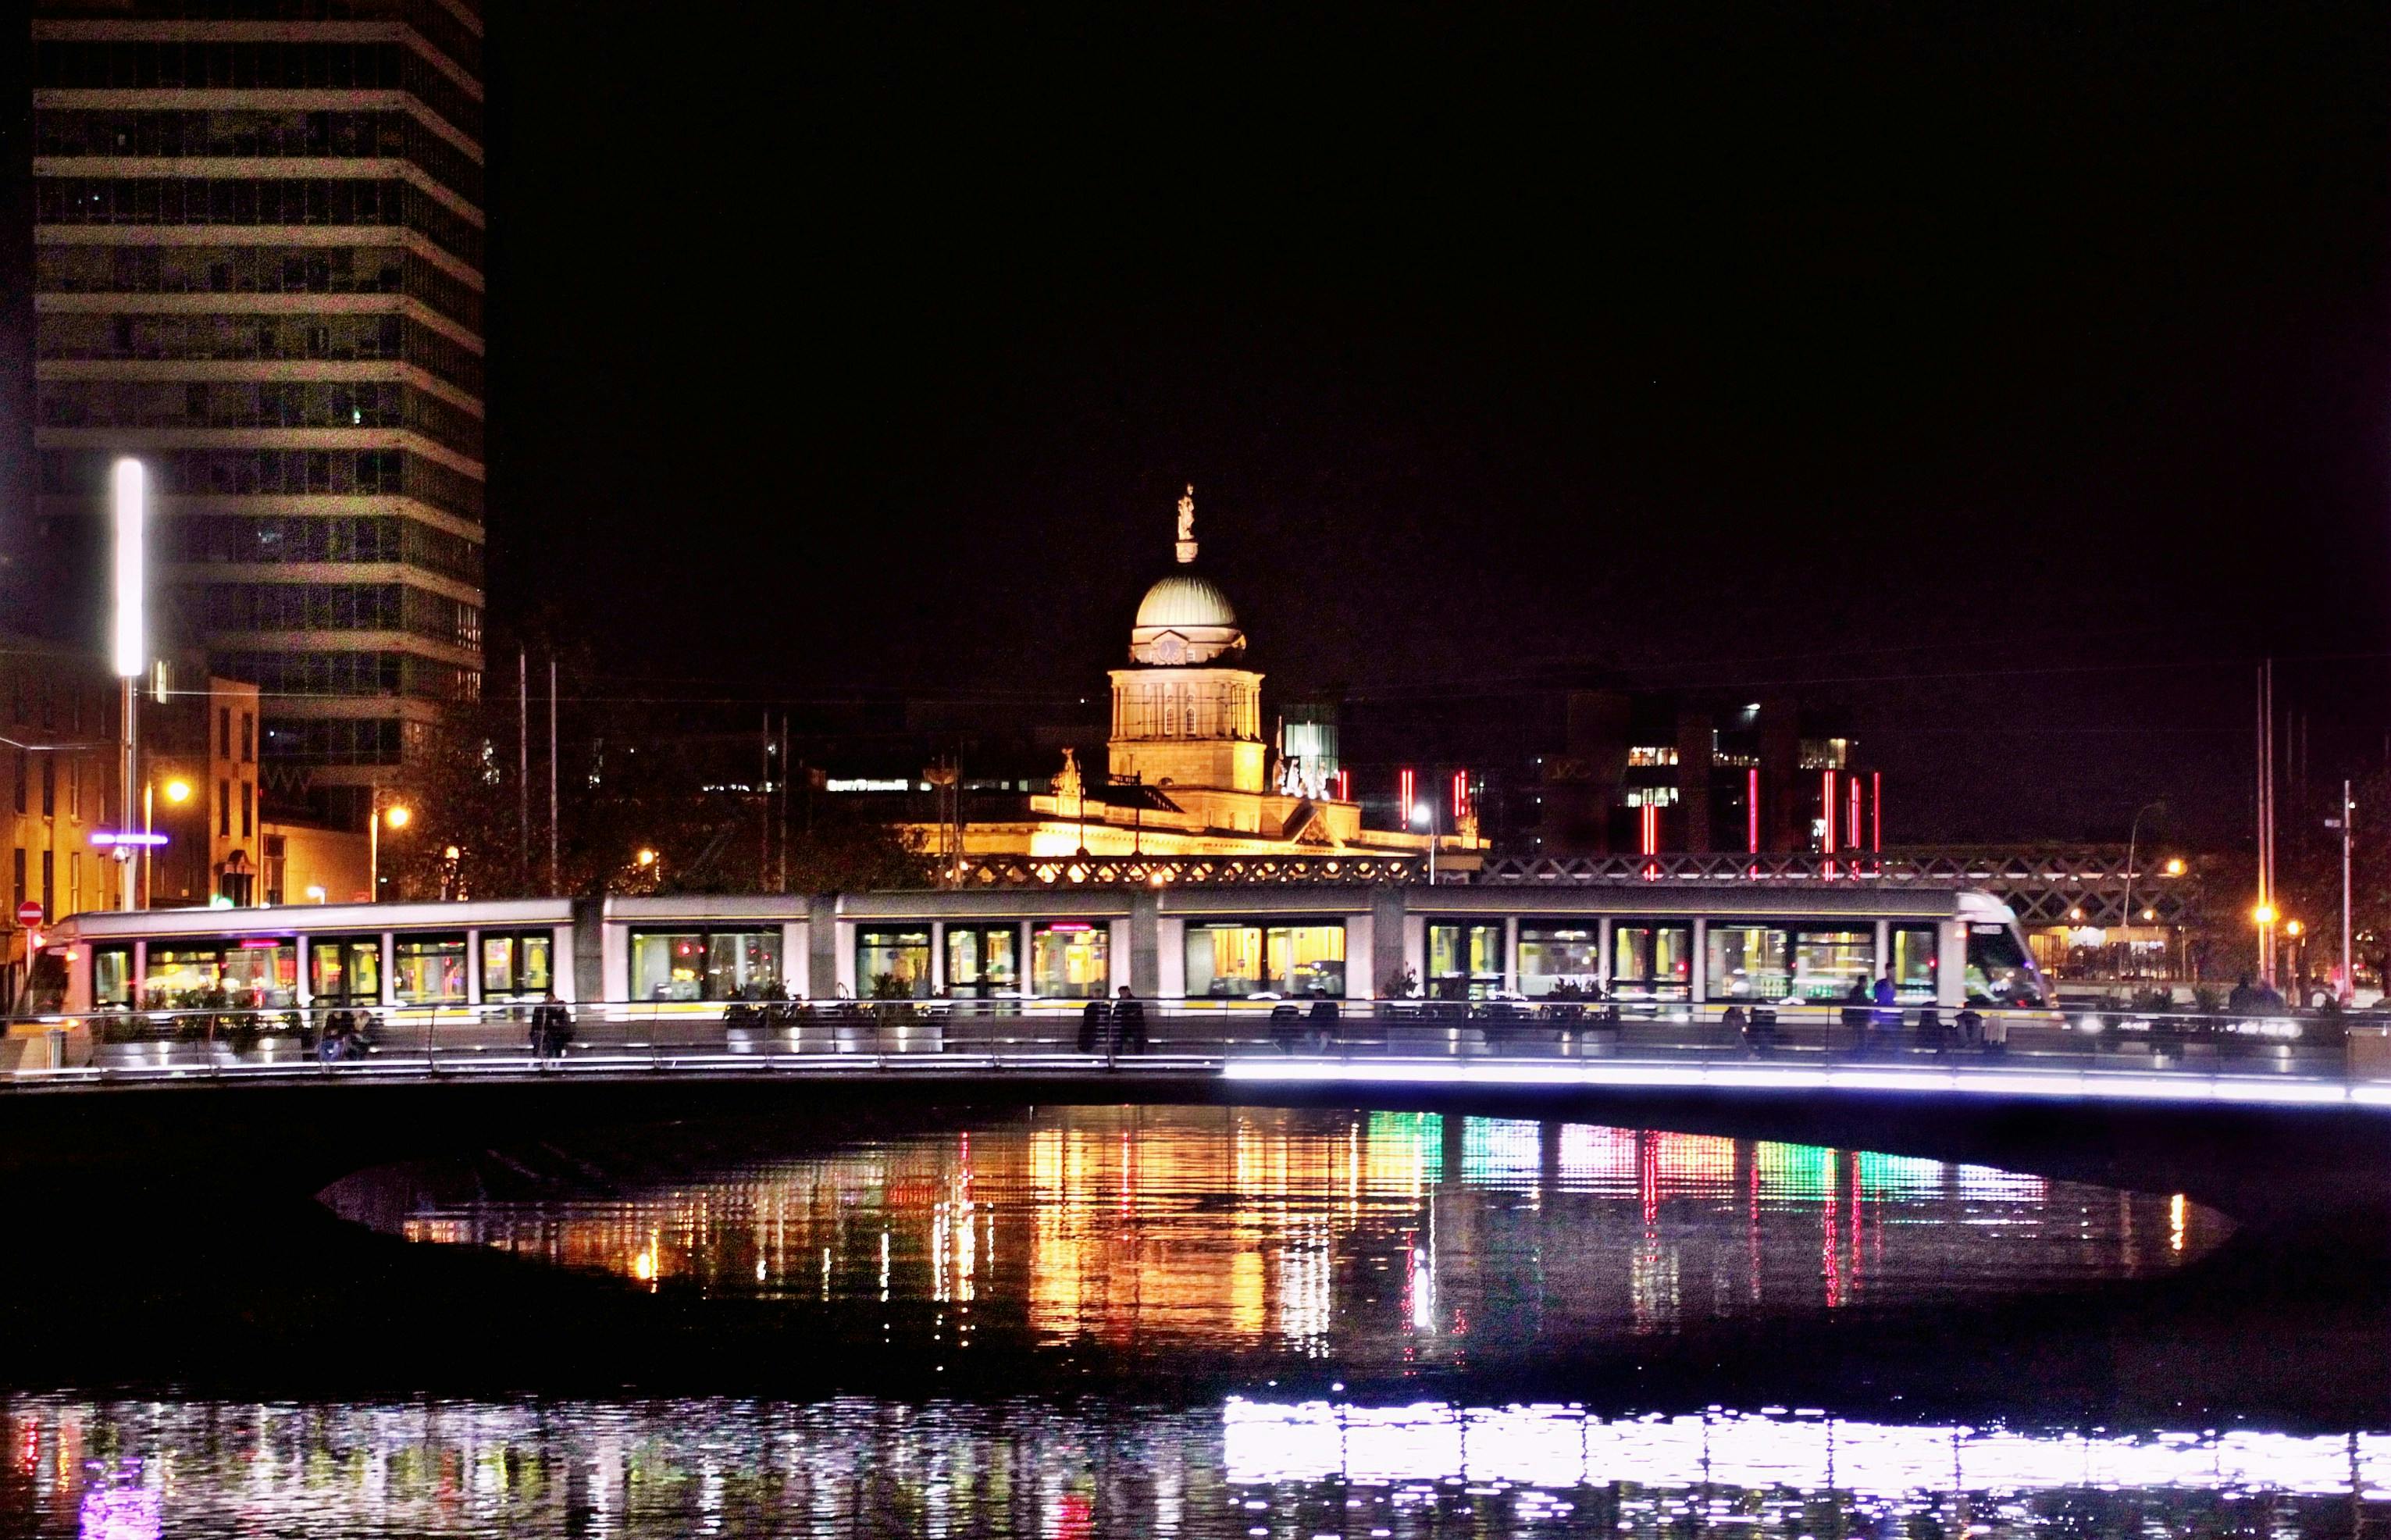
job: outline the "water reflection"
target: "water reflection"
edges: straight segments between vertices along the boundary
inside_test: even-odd
[[[440,1184],[392,1193],[360,1178],[330,1196],[349,1212],[391,1215],[415,1239],[493,1247],[666,1288],[808,1301],[870,1316],[876,1338],[889,1301],[927,1305],[928,1345],[966,1349],[998,1332],[1040,1345],[1092,1341],[1120,1352],[1237,1349],[1335,1360],[1360,1368],[1447,1364],[1543,1344],[1627,1339],[1702,1320],[1816,1313],[2157,1274],[2200,1255],[2223,1237],[2227,1223],[2178,1197],[2132,1195],[1968,1166],[1797,1145],[1581,1125],[1405,1114],[1197,1108],[1070,1108],[930,1132],[861,1139],[770,1159],[736,1142],[683,1150],[656,1132],[567,1151],[512,1152]]]
[[[1570,1407],[1355,1406],[1246,1402],[1184,1410],[1017,1400],[987,1404],[847,1399],[796,1406],[730,1402],[327,1406],[115,1403],[37,1396],[0,1403],[0,1432],[13,1455],[0,1473],[0,1530],[125,1540],[170,1534],[616,1536],[840,1534],[1246,1536],[1443,1534],[1673,1537],[1710,1529],[1790,1536],[2261,1534],[2287,1540],[2356,1535],[2391,1514],[2391,1437],[2378,1433],[2295,1436],[2254,1431],[2077,1430],[1874,1424],[1780,1412],[1609,1420]]]

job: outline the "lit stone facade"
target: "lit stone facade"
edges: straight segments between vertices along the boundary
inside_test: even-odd
[[[1260,673],[1244,666],[1247,641],[1230,602],[1217,586],[1195,571],[1192,487],[1181,500],[1176,570],[1152,585],[1140,603],[1131,631],[1129,666],[1113,669],[1106,778],[1088,778],[1069,755],[1047,795],[1031,797],[1029,821],[971,823],[963,830],[963,855],[1332,856],[1425,856],[1428,835],[1363,828],[1358,803],[1277,791],[1263,728]],[[1438,860],[1459,871],[1475,865],[1485,848],[1470,819],[1459,832],[1437,836]],[[937,831],[925,828],[923,838],[935,849]]]
[[[38,0],[32,8],[38,516],[53,549],[88,549],[109,458],[131,452],[149,462],[162,516],[155,543],[179,641],[204,645],[211,671],[263,687],[265,776],[335,818],[358,818],[371,784],[389,780],[447,705],[477,696],[483,665],[484,401],[481,20],[469,0]]]

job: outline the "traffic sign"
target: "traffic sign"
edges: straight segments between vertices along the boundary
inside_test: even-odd
[[[29,899],[19,903],[16,911],[16,918],[19,925],[29,927],[40,925],[44,917],[43,906],[39,901]]]

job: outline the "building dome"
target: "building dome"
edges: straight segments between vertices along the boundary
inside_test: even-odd
[[[1236,617],[1228,598],[1210,580],[1191,573],[1176,573],[1159,579],[1148,589],[1138,608],[1134,624],[1140,628],[1236,628]]]
[[[1246,643],[1231,602],[1215,584],[1194,573],[1183,571],[1163,577],[1148,588],[1138,607],[1130,642],[1132,660],[1151,666],[1174,666],[1203,664],[1242,651]]]

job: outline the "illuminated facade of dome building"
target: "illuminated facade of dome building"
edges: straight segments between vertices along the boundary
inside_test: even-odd
[[[1047,794],[1031,797],[1025,821],[967,822],[961,831],[963,856],[1314,856],[1425,857],[1429,834],[1364,828],[1361,807],[1329,778],[1298,758],[1279,760],[1265,731],[1260,673],[1246,666],[1247,639],[1227,595],[1197,570],[1192,486],[1180,502],[1176,568],[1148,588],[1134,615],[1127,666],[1112,669],[1106,772],[1089,774],[1067,750]],[[1439,813],[1438,861],[1468,870],[1484,851],[1473,814],[1452,822]],[[920,831],[934,845],[935,828]]]

